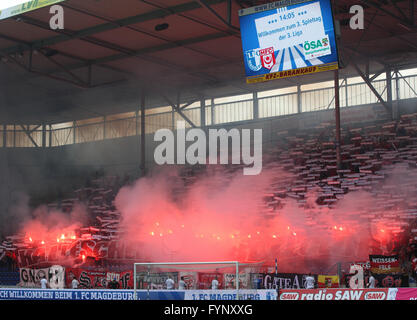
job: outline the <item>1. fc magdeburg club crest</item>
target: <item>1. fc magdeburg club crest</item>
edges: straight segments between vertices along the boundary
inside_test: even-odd
[[[262,67],[261,61],[259,53],[259,49],[251,49],[253,50],[249,50],[245,51],[245,54],[248,67],[253,71],[259,71]]]

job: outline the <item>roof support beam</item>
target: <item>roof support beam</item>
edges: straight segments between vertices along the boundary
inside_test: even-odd
[[[91,83],[87,83],[72,72],[66,67],[61,64],[50,57],[41,49],[39,51],[47,60],[51,62],[57,66],[66,73],[70,75],[75,81],[83,85],[87,86],[91,85]],[[32,69],[32,66],[30,66],[30,69]],[[31,52],[32,54],[32,51]]]
[[[386,69],[381,69],[381,70],[377,72],[371,77],[369,79],[371,82],[383,73],[386,72]]]
[[[413,25],[409,19],[402,16],[404,14],[401,14],[401,16],[398,16],[392,13],[393,12],[389,10],[382,7],[382,5],[371,0],[361,0],[361,2],[371,7],[377,8],[377,9],[391,17],[397,20],[401,23],[409,27],[413,27]],[[398,6],[394,5],[392,1],[390,2],[398,9],[399,9]]]
[[[409,18],[397,4],[395,1],[391,0],[390,1],[390,2],[395,8],[402,18],[403,20],[408,21],[409,19]]]
[[[199,99],[192,101],[187,103],[179,108],[181,110],[185,109],[186,108],[191,105],[197,101],[199,101]],[[180,106],[180,102],[178,100],[178,106]]]
[[[165,94],[162,94],[163,97],[176,112],[181,115],[182,118],[186,121],[194,128],[196,128],[196,126],[182,111],[179,106],[179,104],[177,105],[172,102]]]
[[[35,74],[64,82],[69,83],[76,86],[77,87],[84,89],[88,88],[89,87],[85,85],[68,79],[63,78],[50,74],[41,71],[37,71],[32,68],[30,68],[25,65],[16,59],[10,56],[6,56],[13,61],[16,65],[22,68],[28,72]]]
[[[392,113],[392,109],[389,105],[382,97],[372,84],[372,83],[360,69],[358,65],[354,62],[352,62],[352,65],[361,77],[371,90],[377,98],[378,100],[385,108],[391,115]]]
[[[228,25],[232,25],[232,0],[227,0],[227,23]]]
[[[169,7],[169,11],[161,9],[130,17],[117,20],[113,22],[98,25],[80,30],[71,35],[63,33],[56,36],[39,40],[32,43],[31,45],[33,49],[39,49],[43,47],[54,45],[63,42],[93,35],[99,33],[119,28],[130,25],[162,18],[176,13],[180,13],[194,10],[200,8],[200,5],[194,1],[193,1],[171,7]],[[27,49],[23,48],[19,45],[3,49],[3,51],[8,54],[20,52]],[[206,0],[209,5],[225,2],[227,0]],[[20,19],[26,19],[29,17],[22,15],[24,16],[19,16]]]
[[[29,52],[29,70],[32,70],[33,64],[32,65],[33,59],[33,54],[36,52],[40,52],[40,50],[35,50],[32,48],[30,43],[16,38],[0,34],[0,38],[17,43],[21,46],[25,47]],[[76,60],[82,63],[76,68],[69,66],[66,67],[67,70],[72,70],[91,65],[91,61],[80,57],[69,54],[59,50],[55,50],[58,54],[68,58]],[[121,73],[127,75],[133,76],[133,74],[127,71],[122,70],[109,66],[102,64],[96,64],[96,66],[109,70]],[[2,54],[5,56],[10,56],[1,49],[0,50],[0,54]]]
[[[380,64],[385,68],[389,67],[385,62],[381,60],[376,57],[370,57],[364,53],[363,53],[359,51],[355,48],[355,49],[351,47],[344,45],[341,46],[343,47],[341,48],[346,49],[352,53],[362,57],[363,58],[372,60],[379,63]],[[351,56],[348,61],[350,63],[353,58],[352,56]]]
[[[239,28],[232,25],[231,22],[231,1],[229,0],[227,0],[227,16],[228,16],[227,20],[226,20],[211,7],[207,0],[196,0],[202,7],[206,9],[212,14],[215,16],[228,27],[237,31],[241,31],[240,30]]]
[[[35,147],[39,147],[35,140],[32,138],[31,133],[28,128],[25,128],[24,125],[20,125],[20,126],[23,130],[27,136],[31,141]]]
[[[402,79],[412,91],[417,98],[417,93],[415,89],[415,87],[414,89],[407,80],[408,79],[403,76],[402,75],[400,71],[398,71],[397,74],[400,75],[399,79]]]
[[[153,38],[159,40],[174,44],[176,45],[176,41],[171,40],[164,36],[147,31],[135,25],[136,26],[125,26],[125,28],[133,31],[139,34],[145,35]],[[69,9],[97,19],[100,19],[107,22],[112,23],[117,25],[117,23],[110,19],[89,11],[85,9],[81,9],[66,3],[61,5]],[[203,50],[198,49],[190,46],[182,46],[191,51],[208,56],[215,59],[219,60],[223,59],[221,57],[211,54]]]
[[[140,55],[138,52],[122,46],[95,38],[85,36],[87,37],[81,37],[80,40],[102,47],[119,52],[119,54],[112,56],[106,58],[108,59],[115,58],[120,59],[132,57],[141,59],[178,71],[184,72],[189,75],[200,78],[209,82],[217,82],[216,78],[203,73],[199,71],[189,71],[181,66],[177,66],[170,62],[164,61],[160,59],[156,59],[146,55],[147,51],[140,50]],[[41,21],[32,18],[24,17],[21,21],[49,30],[49,25]],[[76,79],[76,81],[81,83],[82,86],[88,86],[86,82],[80,79],[70,72],[69,69],[59,65],[59,67]],[[76,35],[75,31],[64,30],[66,31],[56,31],[60,33],[64,32],[67,35]],[[92,63],[98,64],[102,64],[110,60],[100,61],[101,62],[93,61]],[[169,43],[165,46],[176,47],[179,45]],[[88,61],[87,66],[90,66],[92,61]],[[212,34],[207,37],[211,39]]]

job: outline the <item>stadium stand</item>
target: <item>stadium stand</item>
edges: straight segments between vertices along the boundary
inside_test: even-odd
[[[306,201],[306,194],[314,189],[317,194],[316,202],[319,208],[333,209],[336,203],[348,193],[360,190],[365,190],[371,193],[376,200],[373,212],[361,212],[360,216],[373,220],[389,219],[392,232],[402,235],[401,242],[391,248],[391,252],[400,254],[404,269],[409,275],[416,276],[412,266],[412,261],[417,255],[417,203],[411,195],[417,191],[417,170],[409,170],[417,167],[417,113],[402,115],[398,123],[393,121],[346,127],[341,131],[344,143],[342,147],[342,168],[337,168],[333,139],[334,129],[330,123],[323,123],[314,129],[294,132],[285,131],[278,132],[279,142],[266,152],[275,155],[268,160],[276,166],[293,174],[295,178],[271,185],[270,193],[265,196],[265,213],[272,212],[285,205],[287,198],[295,199],[300,207],[308,208]],[[89,181],[86,186],[74,190],[72,195],[48,204],[48,209],[58,209],[70,213],[75,203],[80,202],[85,204],[92,219],[91,225],[80,228],[76,239],[116,240],[123,231],[118,228],[120,221],[120,214],[116,209],[114,203],[116,194],[121,187],[129,183],[132,179],[128,177],[121,179],[115,176],[108,176]],[[23,235],[11,235],[1,242],[0,253],[9,252],[25,246]],[[0,272],[0,285],[15,285],[18,281],[18,272],[9,270]],[[190,186],[202,171],[202,167],[196,168],[187,167],[182,170],[182,177]],[[403,188],[398,188],[386,174],[395,167],[395,175],[401,175]],[[122,272],[128,266],[112,262],[105,266]],[[240,167],[229,165],[228,170],[232,173]],[[86,264],[85,268],[97,268],[97,264],[90,267]]]

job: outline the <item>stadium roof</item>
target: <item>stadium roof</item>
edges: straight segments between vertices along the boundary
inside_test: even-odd
[[[59,3],[64,7],[65,30],[51,30],[49,26],[50,15],[48,7],[29,12],[0,21],[0,87],[0,123],[51,123],[131,111],[139,108],[141,90],[146,90],[147,106],[168,105],[167,100],[173,102],[191,102],[204,96],[208,98],[252,92],[333,79],[333,72],[277,80],[256,84],[246,85],[237,10],[273,1],[249,0],[69,0]],[[358,75],[352,62],[360,63],[364,74],[378,74],[388,68],[416,67],[417,63],[417,45],[414,0],[338,0],[334,2],[335,19],[341,21],[341,42],[339,46],[342,62],[345,68],[340,72],[344,75]],[[349,8],[357,3],[365,8],[365,30],[352,30],[349,26]]]

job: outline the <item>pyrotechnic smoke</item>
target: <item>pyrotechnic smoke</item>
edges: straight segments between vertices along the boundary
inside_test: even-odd
[[[30,197],[25,193],[21,192],[17,192],[13,194],[11,201],[12,202],[8,211],[8,214],[5,214],[4,222],[1,227],[2,234],[7,235],[11,235],[15,233],[23,226],[26,221],[31,219],[30,211],[29,202]]]
[[[240,169],[232,173],[221,166],[207,166],[206,170],[192,179],[192,183],[186,182],[176,168],[159,170],[157,174],[142,178],[120,190],[115,199],[115,205],[121,216],[121,240],[137,248],[143,261],[164,262],[175,262],[220,261],[261,262],[272,265],[277,257],[280,272],[324,272],[337,262],[366,261],[371,253],[385,253],[393,236],[389,231],[401,214],[401,210],[378,207],[375,194],[361,190],[350,192],[337,201],[333,209],[317,204],[317,197],[324,191],[318,186],[306,194],[304,205],[289,197],[279,198],[277,190],[287,189],[296,178],[289,172],[271,164],[264,166],[262,173],[256,176],[245,176]],[[59,241],[60,235],[70,236],[78,228],[86,225],[87,211],[81,205],[73,207],[71,215],[42,206],[31,212],[23,200],[19,207],[21,217],[25,217],[21,232],[35,241]],[[401,174],[405,170],[394,167],[390,172],[396,174],[394,179],[390,174],[379,187],[402,190],[400,185],[407,181],[407,189],[412,181]],[[265,197],[277,204],[273,209],[265,207]]]
[[[46,206],[41,206],[32,211],[30,211],[28,207],[20,227],[19,232],[21,234],[35,242],[35,241],[40,242],[42,241],[47,242],[55,242],[58,240],[68,238],[75,235],[75,230],[86,224],[88,215],[85,206],[77,202],[70,213],[65,213],[57,209],[50,209]]]
[[[218,167],[214,167],[192,184],[174,200],[172,194],[185,188],[176,172],[163,172],[151,178],[141,178],[133,185],[122,188],[116,198],[116,205],[122,216],[121,226],[125,231],[123,239],[138,245],[145,261],[165,262],[174,261],[263,261],[272,265],[275,258],[279,261],[280,271],[295,272],[305,272],[313,268],[323,270],[338,262],[342,262],[367,260],[369,254],[375,251],[375,239],[380,241],[377,246],[381,245],[382,238],[378,239],[375,233],[375,226],[365,215],[373,212],[375,201],[372,194],[364,191],[358,191],[347,194],[343,199],[338,201],[335,209],[321,208],[316,204],[318,190],[314,190],[306,195],[307,208],[302,207],[294,200],[286,198],[284,207],[267,214],[262,209],[262,199],[271,189],[271,184],[287,181],[290,174],[274,167],[265,167],[259,176],[245,176],[238,170],[232,175]]]

